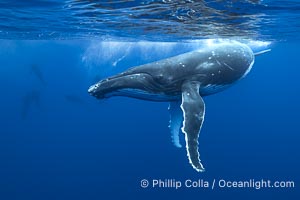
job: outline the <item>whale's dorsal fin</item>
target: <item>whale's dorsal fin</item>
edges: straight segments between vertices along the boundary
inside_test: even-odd
[[[180,108],[180,102],[178,101],[172,101],[174,102],[170,102],[169,107],[170,117],[169,126],[171,134],[173,144],[177,147],[180,148],[182,147],[180,143],[179,137],[180,131],[181,133],[180,129],[182,125],[183,120],[183,116],[182,112]]]
[[[200,161],[200,155],[198,149],[198,141],[199,135],[202,125],[204,119],[205,111],[205,105],[203,100],[199,93],[200,83],[196,81],[186,81],[182,86],[182,101],[181,108],[183,112],[184,121],[183,122],[182,132],[185,134],[185,138],[187,153],[188,158],[191,164],[194,169],[200,172],[205,171]]]

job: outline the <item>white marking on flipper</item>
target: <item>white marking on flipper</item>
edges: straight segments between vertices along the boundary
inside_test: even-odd
[[[179,106],[181,104],[178,102],[170,102],[169,107],[170,117],[169,126],[171,134],[172,141],[175,146],[179,148],[183,147],[182,146],[180,143],[179,137],[180,129],[181,125],[182,127],[183,116]]]

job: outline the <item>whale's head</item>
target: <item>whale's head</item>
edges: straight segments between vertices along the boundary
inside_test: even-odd
[[[100,81],[89,88],[88,91],[91,95],[99,99],[108,98],[114,96],[124,96],[136,98],[141,99],[150,99],[158,101],[161,101],[172,98],[167,95],[156,93],[157,85],[153,82],[149,80],[152,80],[152,76],[148,74],[144,73],[122,73],[117,75]]]
[[[119,83],[113,80],[105,79],[106,80],[102,80],[95,84],[89,87],[88,92],[91,95],[97,98],[98,99],[103,99],[108,98],[114,96],[122,96],[121,93],[122,89],[116,89],[118,88],[114,86],[116,85],[114,84]],[[118,81],[121,82],[123,81]]]
[[[121,73],[121,74],[102,80],[95,84],[89,87],[88,92],[91,95],[99,99],[109,98],[115,96],[123,96],[141,99],[147,100],[158,101],[171,101],[180,98],[180,94],[174,93],[171,95],[160,92],[157,91],[158,87],[156,83],[153,80],[151,75],[139,73],[135,74],[127,74]]]

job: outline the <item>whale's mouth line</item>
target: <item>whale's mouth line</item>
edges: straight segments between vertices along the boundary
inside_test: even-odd
[[[123,88],[125,89],[120,89],[103,95],[103,98],[108,98],[113,96],[117,96],[128,97],[134,98],[142,100],[148,100],[160,102],[171,101],[179,100],[181,96],[181,94],[173,95],[169,95],[161,93],[152,93],[144,90],[133,88]]]
[[[141,73],[131,73],[121,74],[111,77],[104,79],[93,85],[89,87],[88,92],[90,93],[93,89],[97,89],[97,84],[99,87],[99,85],[108,81],[113,81],[120,78],[126,78],[132,76],[143,75],[147,75],[149,77],[155,82],[155,79],[154,79],[152,74],[147,72],[143,72]],[[203,73],[195,73],[195,74],[183,76],[178,77],[177,80],[176,80],[169,82],[167,86],[169,86],[177,82],[183,82],[191,76],[199,76],[206,77],[207,75]],[[155,83],[155,85],[160,87],[161,89],[161,85]],[[165,86],[162,88],[166,88]]]

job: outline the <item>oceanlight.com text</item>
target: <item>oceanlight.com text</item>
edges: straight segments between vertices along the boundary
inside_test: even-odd
[[[266,188],[295,188],[295,182],[291,180],[279,181],[274,181],[266,179],[259,179],[237,180],[229,180],[220,178],[222,179],[213,179],[209,180],[199,179],[195,180],[189,179],[184,180],[170,179],[142,179],[140,182],[140,186],[143,188],[169,188],[173,189],[190,188],[195,188],[212,189],[210,190],[219,189],[226,189],[235,188],[246,189],[244,188],[259,190]]]

